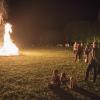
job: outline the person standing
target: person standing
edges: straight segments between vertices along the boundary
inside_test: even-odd
[[[87,43],[84,50],[85,58],[85,62],[88,63],[89,61],[89,55],[91,50],[90,49],[89,43],[88,45]]]
[[[73,52],[75,56],[75,62],[77,59],[77,55],[78,47],[77,49],[78,45],[76,41],[73,46]]]
[[[91,54],[91,58],[89,62],[87,67],[85,80],[87,81],[89,77],[89,73],[93,68],[93,82],[95,82],[97,77],[98,69],[99,61],[100,59],[99,48],[97,48],[96,43],[93,42],[92,47]]]
[[[80,61],[81,57],[81,47],[80,43],[78,43],[77,48],[76,60]]]
[[[81,45],[80,50],[81,48],[80,54],[81,52],[80,56],[82,60],[83,59],[84,51],[84,45],[81,41],[80,47]]]

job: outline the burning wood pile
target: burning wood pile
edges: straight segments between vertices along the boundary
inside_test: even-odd
[[[5,0],[0,0],[0,33],[1,35],[3,31],[4,35],[3,33],[3,39],[1,38],[2,43],[1,41],[2,45],[0,48],[0,56],[12,56],[19,55],[19,50],[15,44],[13,42],[10,36],[10,35],[12,32],[12,25],[11,24],[6,22],[5,19],[6,17],[7,19],[6,6],[5,8],[6,3],[5,5]]]

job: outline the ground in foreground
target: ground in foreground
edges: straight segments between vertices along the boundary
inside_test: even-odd
[[[83,61],[81,62],[75,62],[73,61],[73,57],[72,50],[58,49],[36,49],[34,50],[26,50],[22,51],[22,55],[14,57],[0,57],[0,100],[44,100],[88,100],[96,100],[99,98],[100,94],[100,79],[97,79],[97,81],[95,84],[90,80],[89,82],[85,82],[84,79],[86,69],[86,65]],[[58,69],[61,74],[61,72],[65,72],[69,75],[72,76],[77,77],[78,85],[79,89],[78,87],[76,90],[69,90],[66,88],[59,91],[53,91],[49,89],[48,88],[47,86],[51,76],[54,69]]]

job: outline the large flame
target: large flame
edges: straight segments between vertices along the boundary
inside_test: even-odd
[[[5,24],[5,29],[4,38],[3,45],[0,50],[0,56],[10,56],[19,55],[19,49],[17,47],[13,42],[10,37],[10,33],[12,33],[12,25],[8,23]]]

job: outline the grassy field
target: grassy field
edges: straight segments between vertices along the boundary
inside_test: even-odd
[[[94,83],[90,80],[89,82],[85,82],[84,79],[86,69],[86,65],[83,61],[81,62],[74,62],[73,57],[72,51],[71,50],[59,49],[35,49],[31,50],[25,50],[21,51],[21,55],[20,56],[12,57],[0,57],[0,100],[96,100],[99,98],[100,94],[100,82],[99,75],[96,83]],[[59,91],[55,91],[48,89],[48,83],[52,74],[52,72],[54,69],[58,69],[59,71],[59,73],[64,72],[66,72],[69,76],[73,76],[77,78],[78,84],[78,88],[74,90],[70,90],[66,88],[63,89],[63,88]]]

